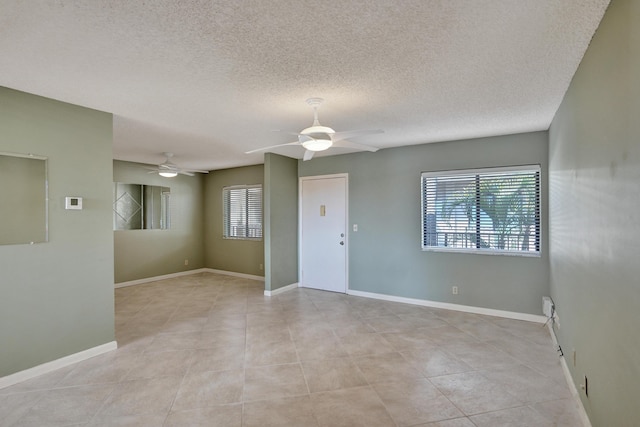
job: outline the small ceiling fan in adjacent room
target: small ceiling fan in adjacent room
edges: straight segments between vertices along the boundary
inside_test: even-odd
[[[166,161],[156,167],[144,167],[150,171],[147,173],[157,173],[161,176],[166,177],[174,177],[180,174],[190,176],[194,176],[195,173],[207,173],[209,172],[204,170],[188,169],[184,169],[180,168],[170,160],[173,158],[174,154],[170,152],[165,152],[162,154],[166,157]]]
[[[298,141],[256,149],[246,152],[248,154],[263,151],[267,151],[279,147],[300,145],[306,150],[303,157],[304,161],[310,160],[313,156],[315,152],[322,151],[335,147],[353,149],[365,151],[376,152],[379,148],[353,142],[346,139],[366,135],[383,133],[383,130],[361,130],[337,132],[329,127],[323,126],[319,123],[318,116],[318,108],[323,103],[323,98],[310,98],[305,101],[314,109],[314,120],[312,126],[304,129],[300,133],[290,132],[286,132],[298,136]]]

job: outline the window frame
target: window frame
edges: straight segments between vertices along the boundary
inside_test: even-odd
[[[527,165],[493,167],[422,172],[420,177],[421,205],[420,203],[421,211],[420,215],[421,221],[421,250],[427,252],[464,253],[510,256],[537,257],[541,257],[542,253],[542,237],[543,233],[542,226],[542,169],[540,164],[529,164]],[[534,228],[532,235],[533,241],[533,245],[537,250],[516,250],[489,248],[455,247],[425,245],[427,238],[426,202],[425,198],[427,191],[425,190],[426,182],[426,178],[435,178],[458,177],[476,175],[476,179],[484,175],[486,180],[488,175],[492,175],[511,172],[524,172],[527,171],[537,174],[537,180],[536,184],[538,192],[536,202]],[[480,194],[475,193],[476,201]]]
[[[264,211],[263,188],[262,184],[249,184],[247,185],[235,185],[223,187],[222,192],[222,223],[222,237],[226,240],[237,240],[262,241],[264,234]],[[231,205],[226,202],[227,198],[227,193],[236,190],[245,190],[245,210],[246,220],[244,226],[245,236],[231,235],[230,231],[229,209]],[[251,205],[249,202],[249,190],[257,188],[260,189],[260,237],[249,237],[250,223],[249,219],[251,215],[249,213]]]

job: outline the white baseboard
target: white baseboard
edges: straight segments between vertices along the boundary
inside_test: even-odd
[[[426,300],[409,298],[368,292],[355,290],[347,290],[347,294],[351,295],[377,299],[451,310],[506,318],[540,323],[544,323],[548,320],[545,316],[499,310]],[[201,268],[192,270],[135,280],[126,282],[116,283],[115,288],[125,287],[167,279],[206,272],[237,277],[264,282],[265,280],[264,276],[260,276],[208,268]],[[294,283],[272,291],[264,291],[264,296],[273,296],[286,291],[299,287],[299,283]]]
[[[578,408],[578,412],[584,427],[591,427],[590,419],[587,414],[581,399],[577,388],[574,382],[567,364],[566,359],[563,354],[560,358],[561,365],[564,375],[572,396]],[[559,348],[559,344],[553,328],[553,323],[549,322],[547,326],[555,348]]]
[[[179,277],[183,276],[196,274],[208,271],[208,269],[202,268],[180,272],[163,275],[134,280],[125,282],[116,283],[113,287],[118,288],[136,285],[153,282],[161,280]]]
[[[265,296],[274,296],[279,294],[299,287],[299,283],[294,283],[283,287],[281,287],[272,291],[265,290],[264,293]]]
[[[117,342],[113,341],[76,353],[21,371],[0,378],[0,389],[19,383],[73,364],[99,355],[117,349]]]
[[[231,276],[242,278],[264,282],[265,280],[264,276],[260,276],[234,272],[222,270],[213,269],[209,268],[204,268],[203,271],[213,273]]]
[[[123,282],[117,283],[113,287],[118,288],[142,284],[173,278],[207,272],[212,273],[244,278],[253,280],[264,281],[264,277],[221,270],[206,268],[197,269],[174,273],[163,275]]]
[[[351,295],[383,300],[444,309],[464,312],[485,315],[521,320],[544,324],[547,320],[545,316],[534,315],[530,314],[491,309],[480,307],[470,306],[448,303],[426,300],[401,297],[383,294],[373,293],[349,289],[346,294]]]

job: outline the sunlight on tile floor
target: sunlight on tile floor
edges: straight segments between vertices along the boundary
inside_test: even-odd
[[[582,426],[547,329],[538,324],[369,299],[306,289],[292,290],[270,298],[263,296],[263,283],[208,272],[115,290],[117,350],[0,390],[0,426],[263,426],[368,426],[496,427],[503,426]]]

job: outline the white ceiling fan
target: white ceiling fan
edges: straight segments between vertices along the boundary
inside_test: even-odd
[[[365,135],[383,133],[383,130],[362,130],[338,132],[329,127],[323,126],[319,123],[318,116],[318,108],[323,103],[323,98],[310,98],[305,101],[314,109],[314,120],[312,126],[304,129],[300,133],[291,132],[287,132],[298,137],[298,141],[256,149],[246,152],[246,154],[262,151],[267,151],[277,147],[287,146],[300,145],[306,150],[303,157],[304,161],[311,159],[315,152],[327,150],[332,147],[337,147],[348,148],[373,152],[377,152],[377,148],[347,140],[347,138],[355,137]]]
[[[174,177],[180,174],[190,176],[194,176],[195,173],[208,173],[208,171],[202,170],[189,169],[185,169],[179,168],[175,163],[171,162],[171,158],[173,158],[174,154],[170,152],[164,152],[163,154],[166,158],[165,162],[153,168],[149,167],[144,168],[149,169],[149,173],[157,173],[161,176],[166,177]]]

